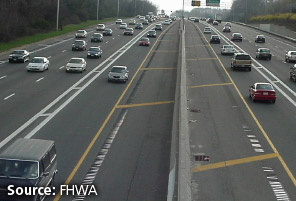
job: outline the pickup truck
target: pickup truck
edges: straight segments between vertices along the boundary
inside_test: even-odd
[[[295,83],[296,81],[296,63],[293,68],[292,66],[290,69],[290,79],[294,81]]]
[[[251,71],[252,61],[251,56],[246,53],[235,53],[233,57],[231,63],[231,67],[233,71],[234,69],[234,72],[237,68],[246,69],[249,71]]]

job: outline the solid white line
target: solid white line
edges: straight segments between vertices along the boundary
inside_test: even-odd
[[[10,95],[3,99],[6,100],[15,95],[15,93],[14,93]]]
[[[66,52],[68,50],[64,50],[61,52]]]
[[[24,130],[43,114],[51,108],[62,99],[67,95],[76,87],[79,85],[86,79],[90,76],[93,75],[93,72],[96,71],[110,61],[108,60],[118,54],[118,56],[117,55],[113,61],[112,61],[102,69],[100,73],[98,73],[91,79],[79,90],[78,90],[61,105],[49,116],[46,118],[36,127],[29,133],[24,137],[26,138],[30,138],[45,125],[59,112],[77,96],[88,86],[98,77],[113,64],[116,60],[117,59],[121,57],[125,52],[119,54],[119,50],[115,52],[108,58],[83,77],[77,82],[68,89],[62,94],[31,118],[20,127],[0,142],[0,148],[2,147],[10,141],[16,136]],[[130,47],[124,51],[126,51],[130,48],[144,35],[145,35],[146,31],[150,29],[155,23],[149,26],[134,38],[124,45],[123,48],[128,47]]]
[[[62,66],[58,69],[61,69],[65,67],[66,66]]]
[[[260,67],[256,67],[253,63],[252,65],[256,71],[260,73],[268,82],[272,83],[272,80],[269,78],[260,70],[257,68],[263,68],[263,70],[271,76],[272,76],[274,80],[278,80],[281,85],[293,95],[296,97],[296,93],[283,82],[260,63],[258,61],[251,57],[253,62],[257,64]],[[236,44],[231,41],[224,35],[214,27],[212,27],[212,30],[215,30],[218,35],[220,35],[221,39],[222,37],[224,41],[229,44],[230,43],[238,49],[244,52],[246,52]],[[284,97],[296,107],[296,102],[287,94],[278,86],[274,83],[273,84],[273,85]]]
[[[8,62],[8,60],[4,61],[0,61],[0,65]]]
[[[41,78],[35,81],[38,82],[44,79],[44,77]]]
[[[7,77],[7,75],[0,77],[0,80]]]

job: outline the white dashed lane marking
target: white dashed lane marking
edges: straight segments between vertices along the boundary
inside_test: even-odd
[[[14,93],[4,98],[4,100],[6,100],[10,98],[15,95]]]
[[[6,75],[1,77],[0,76],[0,80],[6,78],[8,76]]]
[[[62,66],[58,69],[63,69],[65,67],[63,66]]]
[[[44,79],[44,77],[41,78],[35,81],[38,82]]]

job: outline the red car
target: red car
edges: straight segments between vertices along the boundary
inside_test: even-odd
[[[149,46],[150,44],[149,38],[143,37],[139,40],[139,45],[142,46]]]
[[[250,98],[254,101],[259,100],[263,100],[272,101],[270,102],[275,103],[276,99],[276,93],[273,87],[270,83],[255,83],[255,84],[251,86],[249,90],[250,96]]]

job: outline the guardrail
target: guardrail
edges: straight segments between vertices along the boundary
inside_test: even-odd
[[[243,23],[238,22],[234,21],[232,21],[232,23],[237,24],[244,26],[245,26],[255,29],[268,33],[274,35],[278,37],[284,38],[285,39],[296,43],[296,39],[289,37],[281,35],[277,33],[264,30],[254,26]]]
[[[174,110],[173,122],[172,131],[171,148],[170,165],[170,169],[168,187],[168,192],[167,201],[191,201],[191,166],[190,157],[189,134],[188,124],[187,101],[187,79],[186,66],[185,43],[185,29],[183,29],[184,21],[181,21],[180,28],[180,39],[177,76]]]

